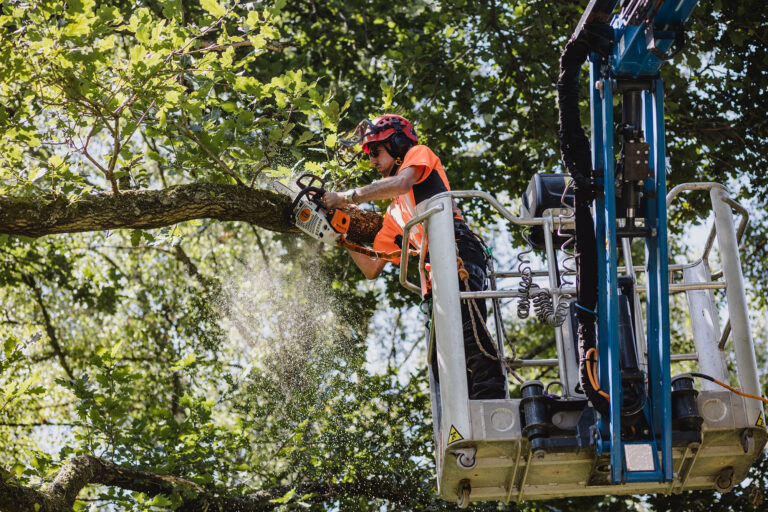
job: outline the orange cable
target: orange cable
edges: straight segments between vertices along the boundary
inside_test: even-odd
[[[599,395],[604,397],[605,399],[609,399],[609,395],[605,392],[601,390],[597,381],[596,377],[593,373],[596,369],[591,368],[591,363],[593,363],[593,360],[589,358],[592,353],[596,353],[596,348],[593,347],[588,350],[585,356],[586,360],[586,365],[587,373],[591,386],[597,391]],[[596,358],[594,363],[596,367]]]
[[[768,399],[759,396],[746,393],[734,388],[727,384],[707,375],[699,373],[690,373],[690,375],[697,377],[703,378],[711,381],[731,391],[738,395],[758,400],[768,404]]]

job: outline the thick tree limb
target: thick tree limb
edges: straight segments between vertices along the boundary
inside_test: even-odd
[[[163,227],[194,219],[209,218],[224,221],[243,221],[274,231],[297,232],[288,217],[289,198],[268,190],[247,188],[243,186],[208,183],[193,183],[156,190],[125,191],[118,195],[103,193],[86,196],[69,205],[65,197],[50,201],[0,196],[0,233],[36,237],[52,234],[121,229],[147,229]],[[351,224],[348,239],[360,243],[371,243],[382,224],[379,214],[350,208]]]
[[[183,501],[179,511],[188,512],[198,512],[214,510],[225,510],[232,512],[269,511],[281,506],[271,501],[284,495],[291,489],[287,487],[274,488],[242,496],[215,495],[204,490],[194,482],[176,476],[164,475],[118,465],[100,458],[88,455],[74,458],[65,464],[48,487],[43,490],[37,490],[17,484],[9,475],[0,474],[0,512],[70,512],[75,501],[84,487],[91,484],[99,484],[144,493],[151,496],[185,490]],[[364,496],[385,499],[392,502],[404,501],[411,497],[407,486],[377,479],[340,483],[328,483],[316,482],[300,485],[295,490],[298,496],[311,495],[305,501],[318,502],[345,496]]]
[[[121,466],[93,456],[85,455],[74,458],[65,464],[52,482],[45,490],[39,491],[17,484],[0,476],[0,511],[28,512],[70,512],[77,497],[85,486],[91,484],[100,484],[154,495],[171,492],[180,485],[198,492],[203,489],[193,482],[177,477],[158,474]]]

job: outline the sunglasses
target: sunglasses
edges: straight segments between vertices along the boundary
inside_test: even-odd
[[[380,146],[381,145],[378,145],[374,146],[369,146],[369,154],[370,158],[377,158],[379,155],[381,149],[385,149]]]

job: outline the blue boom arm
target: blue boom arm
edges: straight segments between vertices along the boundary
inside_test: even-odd
[[[614,14],[617,0],[591,0],[571,39],[572,45],[589,47],[590,76],[592,186],[595,190],[595,235],[597,266],[597,307],[598,371],[600,388],[609,395],[605,400],[593,394],[590,400],[609,402],[597,408],[601,413],[597,451],[610,454],[612,482],[616,483],[673,480],[667,253],[665,137],[663,106],[663,84],[658,70],[683,47],[683,26],[698,0],[628,0],[621,2],[620,13]],[[637,362],[637,344],[631,329],[626,329],[626,290],[622,291],[617,273],[618,243],[622,238],[644,238],[646,246],[647,289],[646,310],[647,368]],[[561,133],[564,159],[579,187],[579,175],[584,180],[584,173],[569,166],[566,150],[578,142]],[[621,96],[621,120],[614,122],[614,94]],[[636,427],[641,429],[640,435],[626,435]],[[626,354],[634,351],[635,363]],[[561,103],[561,131],[564,123]]]

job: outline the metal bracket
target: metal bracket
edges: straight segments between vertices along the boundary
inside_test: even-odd
[[[670,60],[682,50],[684,46],[684,30],[680,27],[676,27],[672,30],[654,30],[653,24],[649,23],[645,26],[646,46],[647,50],[661,61],[666,61]],[[672,50],[668,53],[662,51],[656,45],[656,40],[670,40],[674,40]]]
[[[745,454],[750,454],[754,449],[755,441],[752,428],[746,428],[742,431],[741,438],[741,444]]]

